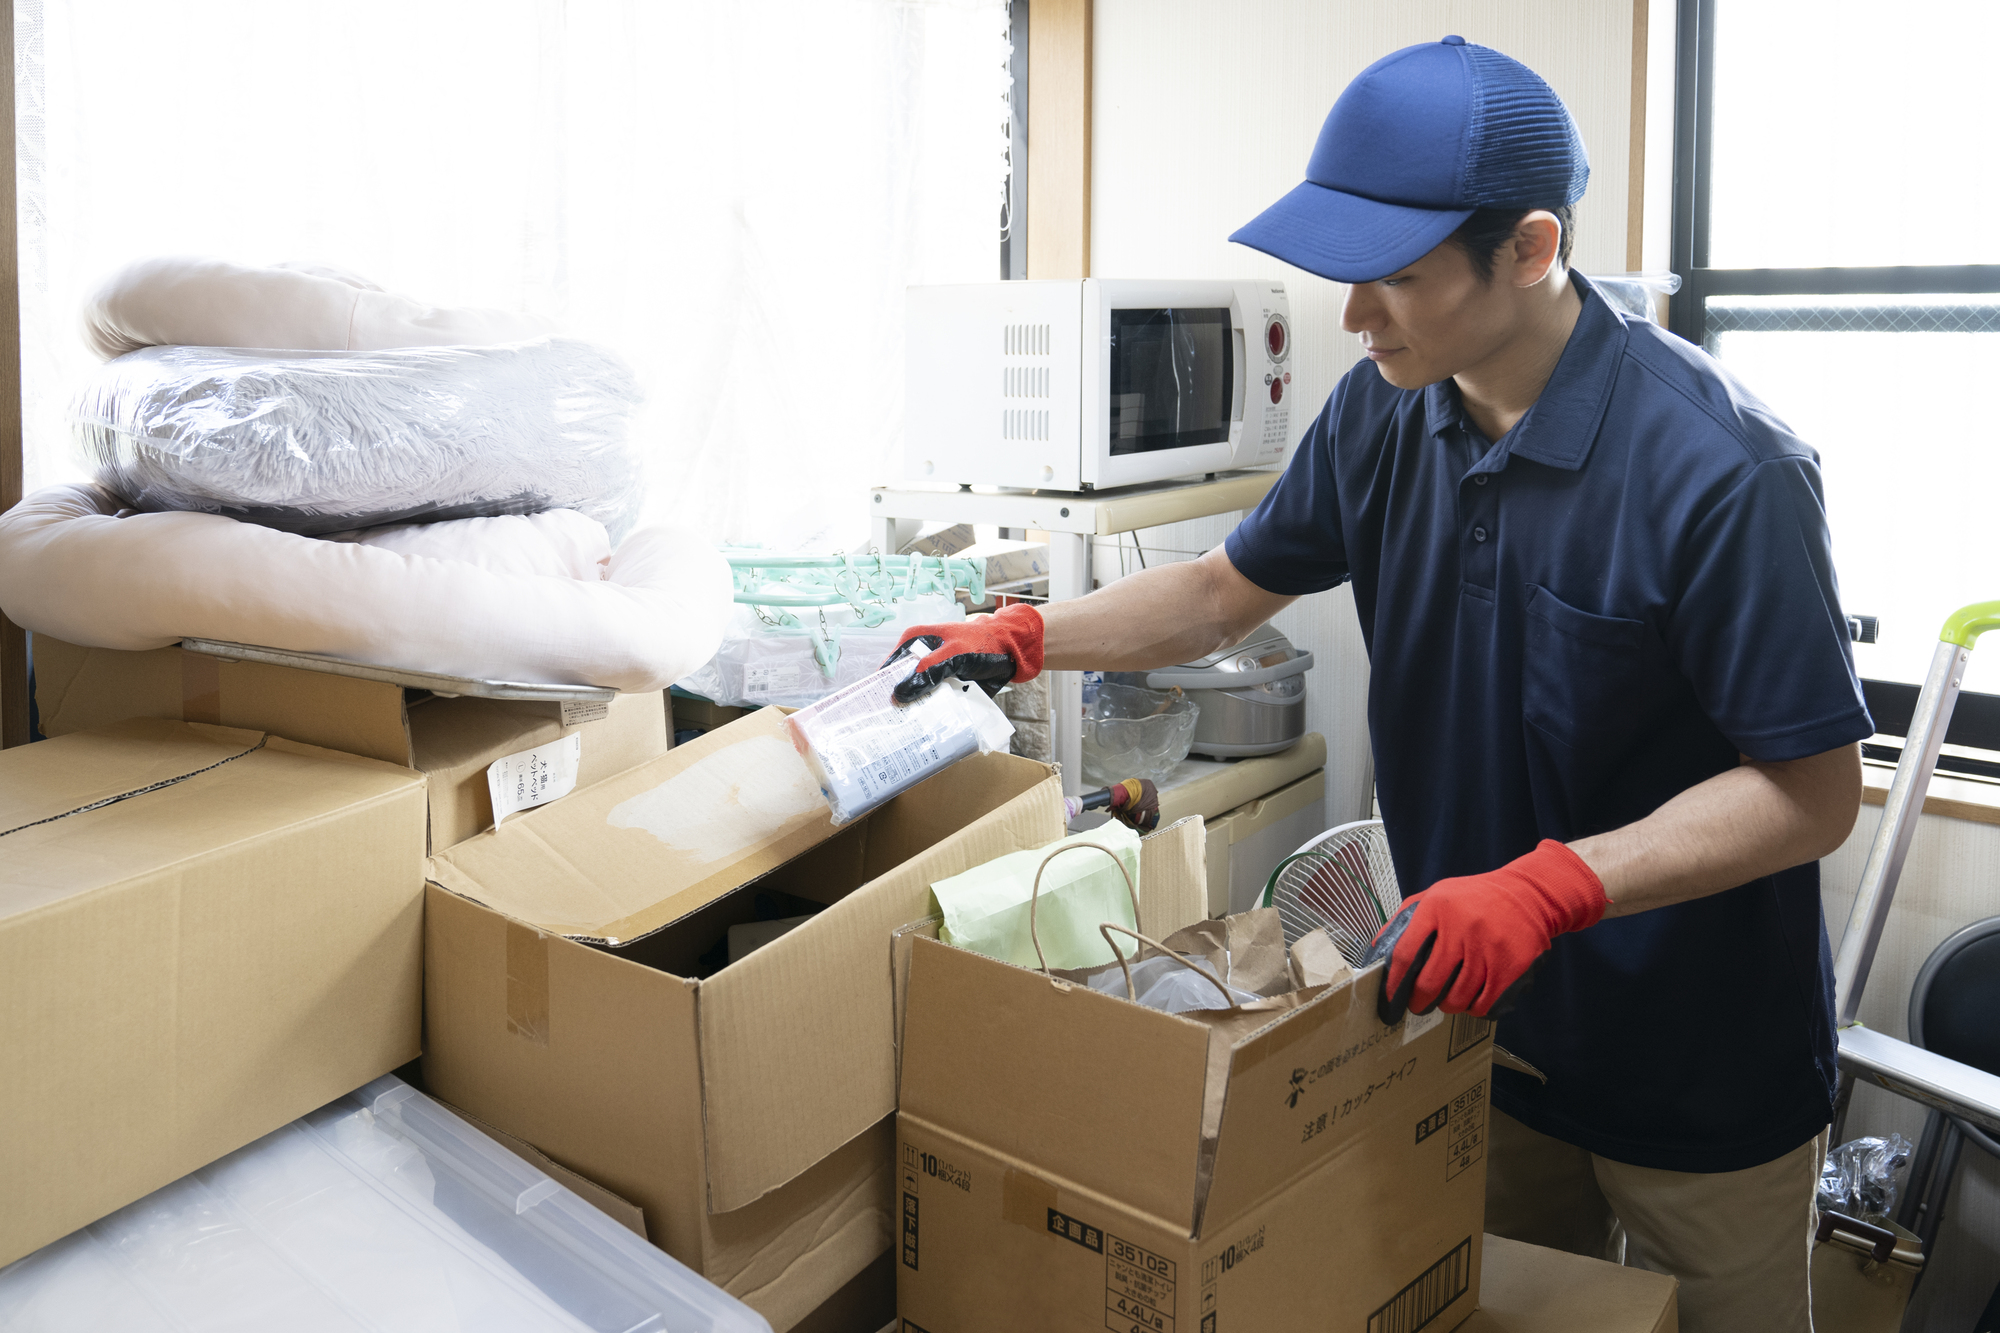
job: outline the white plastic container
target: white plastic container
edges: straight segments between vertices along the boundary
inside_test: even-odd
[[[426,1333],[446,1329],[508,1333],[770,1333],[765,1320],[402,1081],[387,1076],[0,1271],[0,1327],[12,1333],[232,1333],[267,1330],[301,1333]]]

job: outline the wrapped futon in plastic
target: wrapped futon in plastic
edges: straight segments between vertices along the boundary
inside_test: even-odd
[[[366,351],[278,351],[196,346],[156,346],[130,352],[105,364],[81,393],[73,412],[78,447],[97,480],[141,511],[202,511],[308,536],[387,524],[571,509],[602,522],[615,545],[633,525],[642,501],[642,461],[629,440],[629,421],[641,397],[631,370],[613,352],[576,339],[551,337],[491,346],[435,346]]]

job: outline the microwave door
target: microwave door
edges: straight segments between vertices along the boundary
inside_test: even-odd
[[[1113,458],[1187,450],[1229,442],[1232,422],[1240,418],[1240,335],[1233,325],[1228,307],[1115,308],[1110,312],[1111,336],[1108,405],[1108,453]]]

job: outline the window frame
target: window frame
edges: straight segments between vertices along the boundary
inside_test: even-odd
[[[1669,303],[1669,330],[1713,353],[1709,298],[1725,296],[1801,296],[1795,308],[1801,327],[1816,313],[1841,316],[1849,326],[1867,330],[1871,313],[1887,331],[1897,305],[1886,301],[1878,308],[1844,303],[1815,308],[1808,299],[1815,296],[1958,294],[2000,293],[2000,264],[1918,266],[1718,268],[1709,265],[1711,164],[1716,7],[1729,0],[1677,0],[1676,26],[1670,267],[1682,284]],[[1946,736],[1951,744],[2000,752],[2000,695],[1963,692]],[[1880,736],[1905,736],[1919,687],[1910,683],[1864,679],[1864,692]],[[2000,763],[1941,755],[1937,770],[2000,779]],[[1864,746],[1869,758],[1894,759],[1900,751],[1885,745]]]

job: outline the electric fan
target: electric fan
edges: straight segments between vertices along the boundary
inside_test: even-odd
[[[1262,903],[1279,909],[1287,948],[1314,929],[1325,929],[1351,967],[1362,967],[1372,939],[1399,909],[1402,899],[1381,820],[1348,823],[1323,833],[1279,864],[1268,880]]]

